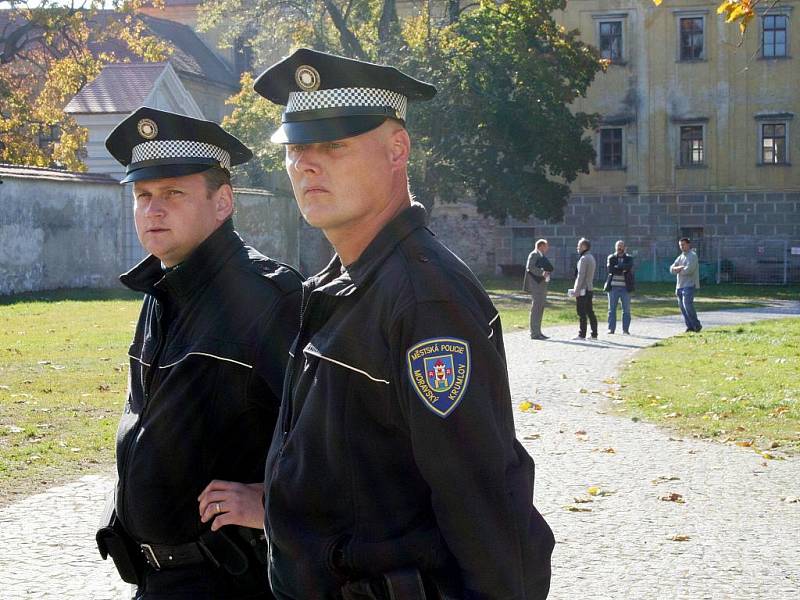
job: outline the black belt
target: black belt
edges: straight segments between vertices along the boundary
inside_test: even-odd
[[[219,567],[219,564],[213,557],[202,542],[191,542],[178,545],[149,544],[143,543],[139,545],[146,562],[157,571],[164,569],[200,564],[209,561]]]

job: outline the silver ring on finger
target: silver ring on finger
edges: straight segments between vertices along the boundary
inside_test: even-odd
[[[218,514],[222,512],[221,504],[222,503],[218,502],[216,504],[216,513]]]

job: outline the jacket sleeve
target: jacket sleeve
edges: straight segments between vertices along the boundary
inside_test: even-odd
[[[674,269],[679,266],[681,266],[680,263],[681,259],[681,255],[679,255],[675,260],[670,267],[670,273],[675,274],[676,272]]]
[[[552,264],[546,256],[541,256],[537,261],[537,266],[539,266],[543,271],[548,272],[553,272],[554,268]]]
[[[535,267],[535,256],[536,256],[535,252],[531,252],[528,257],[526,267],[526,271],[532,273],[532,269]]]
[[[257,375],[265,381],[277,403],[281,400],[284,376],[289,357],[289,350],[299,329],[301,293],[299,288],[282,294],[269,310],[262,317],[260,338],[261,342],[255,367]]]
[[[686,267],[683,272],[686,275],[693,275],[698,269],[698,260],[696,254],[690,251],[687,255]]]
[[[581,256],[577,264],[577,273],[575,281],[573,288],[577,296],[581,290],[586,288],[586,280],[588,265],[588,261],[585,256]]]
[[[430,488],[430,501],[439,529],[458,564],[465,590],[463,597],[470,600],[496,598],[530,600],[546,597],[549,587],[553,533],[532,504],[534,469],[533,461],[515,439],[512,409],[498,314],[488,318],[468,305],[442,301],[419,302],[404,311],[395,323],[390,336],[398,402],[407,427],[415,464]],[[429,367],[441,357],[451,372],[445,378],[446,392],[431,392]]]

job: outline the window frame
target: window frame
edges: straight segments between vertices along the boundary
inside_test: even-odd
[[[792,116],[789,112],[769,115],[758,115],[755,117],[757,130],[756,133],[757,145],[757,159],[756,163],[758,166],[773,167],[791,167],[791,126]],[[784,160],[780,162],[768,162],[764,160],[764,127],[770,125],[776,125],[783,126],[784,130],[784,134],[783,138],[784,142]]]
[[[599,127],[597,138],[597,144],[596,151],[598,159],[594,169],[598,170],[626,170],[626,136],[625,127],[621,125],[605,125]],[[619,160],[619,164],[604,164],[603,159],[604,155],[603,148],[603,131],[613,131],[617,129],[620,133],[619,143],[620,145]]]
[[[678,50],[680,62],[695,62],[705,60],[706,48],[706,39],[705,16],[678,16],[679,29],[678,33],[679,39],[679,46]],[[701,41],[701,46],[699,55],[695,56],[684,56],[684,34],[683,21],[699,21],[701,30],[699,34]],[[697,34],[696,30],[689,33],[693,39]]]
[[[675,52],[676,62],[683,63],[691,63],[704,62],[709,59],[709,35],[708,20],[709,9],[695,8],[697,9],[676,9],[672,11],[675,19],[675,41],[676,39]],[[681,23],[683,19],[700,19],[702,22],[702,51],[700,57],[696,58],[682,58],[682,40]]]
[[[627,24],[628,13],[609,12],[605,13],[601,13],[591,14],[594,21],[595,39],[598,50],[601,48],[601,25],[607,23],[618,22],[620,25],[620,43],[621,47],[619,60],[607,59],[610,65],[623,66],[629,62],[629,40]]]
[[[677,165],[681,168],[700,168],[708,166],[707,143],[706,145],[707,130],[706,123],[702,122],[684,122],[678,124],[678,156]],[[699,128],[701,133],[700,138],[701,145],[700,149],[701,155],[701,160],[697,162],[692,161],[688,162],[684,162],[683,141],[683,132],[684,128]],[[690,148],[689,157],[693,154],[695,150]]]
[[[761,23],[760,34],[761,42],[760,49],[761,57],[765,59],[777,59],[788,58],[789,54],[789,26],[790,22],[789,15],[784,13],[770,13],[761,15],[760,21]],[[766,25],[767,19],[775,19],[782,18],[785,22],[785,26],[782,31],[784,32],[784,39],[783,43],[784,49],[784,54],[774,54],[768,55],[765,53],[766,43],[765,37],[767,32]],[[775,32],[780,31],[780,29],[774,28],[769,31]],[[773,37],[772,45],[774,50],[776,43]]]

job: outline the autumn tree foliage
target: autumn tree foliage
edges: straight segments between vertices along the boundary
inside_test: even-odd
[[[162,60],[167,51],[158,41],[147,35],[135,12],[143,0],[115,0],[112,6],[102,0],[9,0],[0,5],[0,49],[0,162],[36,166],[58,166],[71,170],[85,170],[81,160],[88,133],[62,111],[64,106],[83,86],[98,75],[104,64],[115,61],[114,55],[91,51],[94,45],[110,39],[124,42],[134,53],[146,60]]]
[[[502,3],[485,0],[465,11],[454,1],[439,15],[432,14],[430,3],[421,3],[418,15],[400,19],[395,0],[298,0],[289,4],[278,0],[216,0],[205,5],[206,25],[224,28],[230,41],[246,39],[264,65],[286,53],[290,46],[306,46],[368,60],[389,63],[438,87],[439,93],[433,101],[412,106],[408,123],[414,144],[411,168],[412,188],[420,200],[429,205],[437,198],[444,201],[473,199],[482,213],[503,219],[511,216],[524,219],[532,215],[544,218],[560,218],[569,193],[568,185],[581,172],[587,172],[595,154],[588,136],[596,121],[594,116],[570,110],[571,102],[583,95],[602,65],[596,52],[578,39],[578,31],[567,31],[552,20],[551,12],[564,8],[564,0],[507,0]],[[280,110],[252,94],[252,79],[245,75],[242,92],[231,100],[235,111],[224,123],[253,148],[264,169],[277,170],[282,166],[282,148],[269,145],[269,133],[279,124]]]

